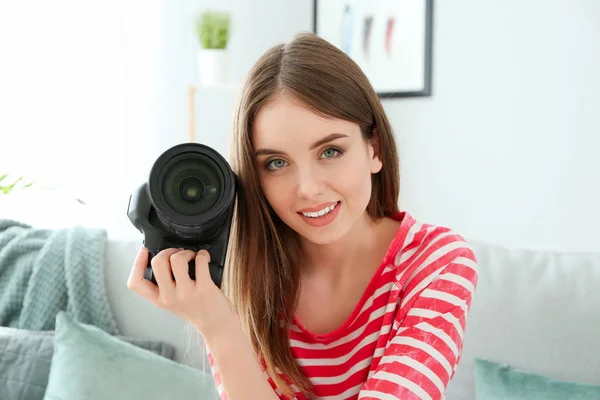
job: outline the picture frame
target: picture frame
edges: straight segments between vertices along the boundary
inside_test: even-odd
[[[380,98],[427,97],[432,95],[432,55],[433,33],[433,0],[313,0],[313,32],[333,44],[353,59],[365,73]]]

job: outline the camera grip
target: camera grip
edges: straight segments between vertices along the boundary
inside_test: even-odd
[[[212,280],[217,287],[221,288],[221,283],[223,268],[217,264],[211,262],[209,265],[209,272]],[[151,261],[154,254],[149,252],[148,264],[147,264],[145,272],[145,279],[150,281],[156,285],[158,285],[155,278],[151,265]],[[195,260],[191,260],[188,264],[188,272],[191,279],[195,281]],[[172,274],[172,276],[175,281],[175,278]]]

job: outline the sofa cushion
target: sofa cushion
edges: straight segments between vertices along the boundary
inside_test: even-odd
[[[479,283],[473,299],[465,333],[463,352],[455,376],[448,386],[447,400],[474,399],[474,370],[476,357],[492,360],[556,379],[600,385],[600,289],[600,254],[567,253],[514,250],[470,240],[478,259]]]
[[[600,385],[591,385],[574,382],[559,381],[551,378],[524,371],[517,370],[509,366],[495,363],[488,360],[475,359],[475,378],[476,400],[581,400],[600,399]]]
[[[174,399],[214,399],[218,397],[212,376],[192,367],[181,364],[141,349],[126,342],[119,340],[94,326],[78,323],[65,312],[60,312],[56,319],[56,334],[50,374],[44,400],[63,400],[76,399],[97,400],[106,399],[151,400]]]
[[[48,380],[54,348],[54,341],[55,335],[54,331],[35,331],[5,327],[0,327],[0,399],[18,399],[39,400],[43,399]],[[169,359],[174,358],[174,348],[170,345],[156,341],[120,336],[116,336],[120,340],[125,341]]]

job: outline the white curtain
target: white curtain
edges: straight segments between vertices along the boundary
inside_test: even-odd
[[[49,227],[67,226],[76,223],[105,227],[115,234],[134,232],[126,218],[127,197],[135,185],[143,181],[157,152],[150,144],[158,141],[160,127],[157,93],[159,84],[160,0],[17,0],[9,1],[1,0],[0,9],[0,174],[9,173],[12,177],[25,176],[25,181],[36,180],[33,187],[14,191],[7,195],[0,194],[0,217],[17,219],[40,226]],[[87,204],[83,205],[74,199],[82,199]]]

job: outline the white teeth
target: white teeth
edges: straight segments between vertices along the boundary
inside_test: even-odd
[[[337,202],[332,205],[325,208],[317,212],[310,212],[302,213],[304,216],[314,218],[322,216],[332,211],[336,207],[338,203]]]

